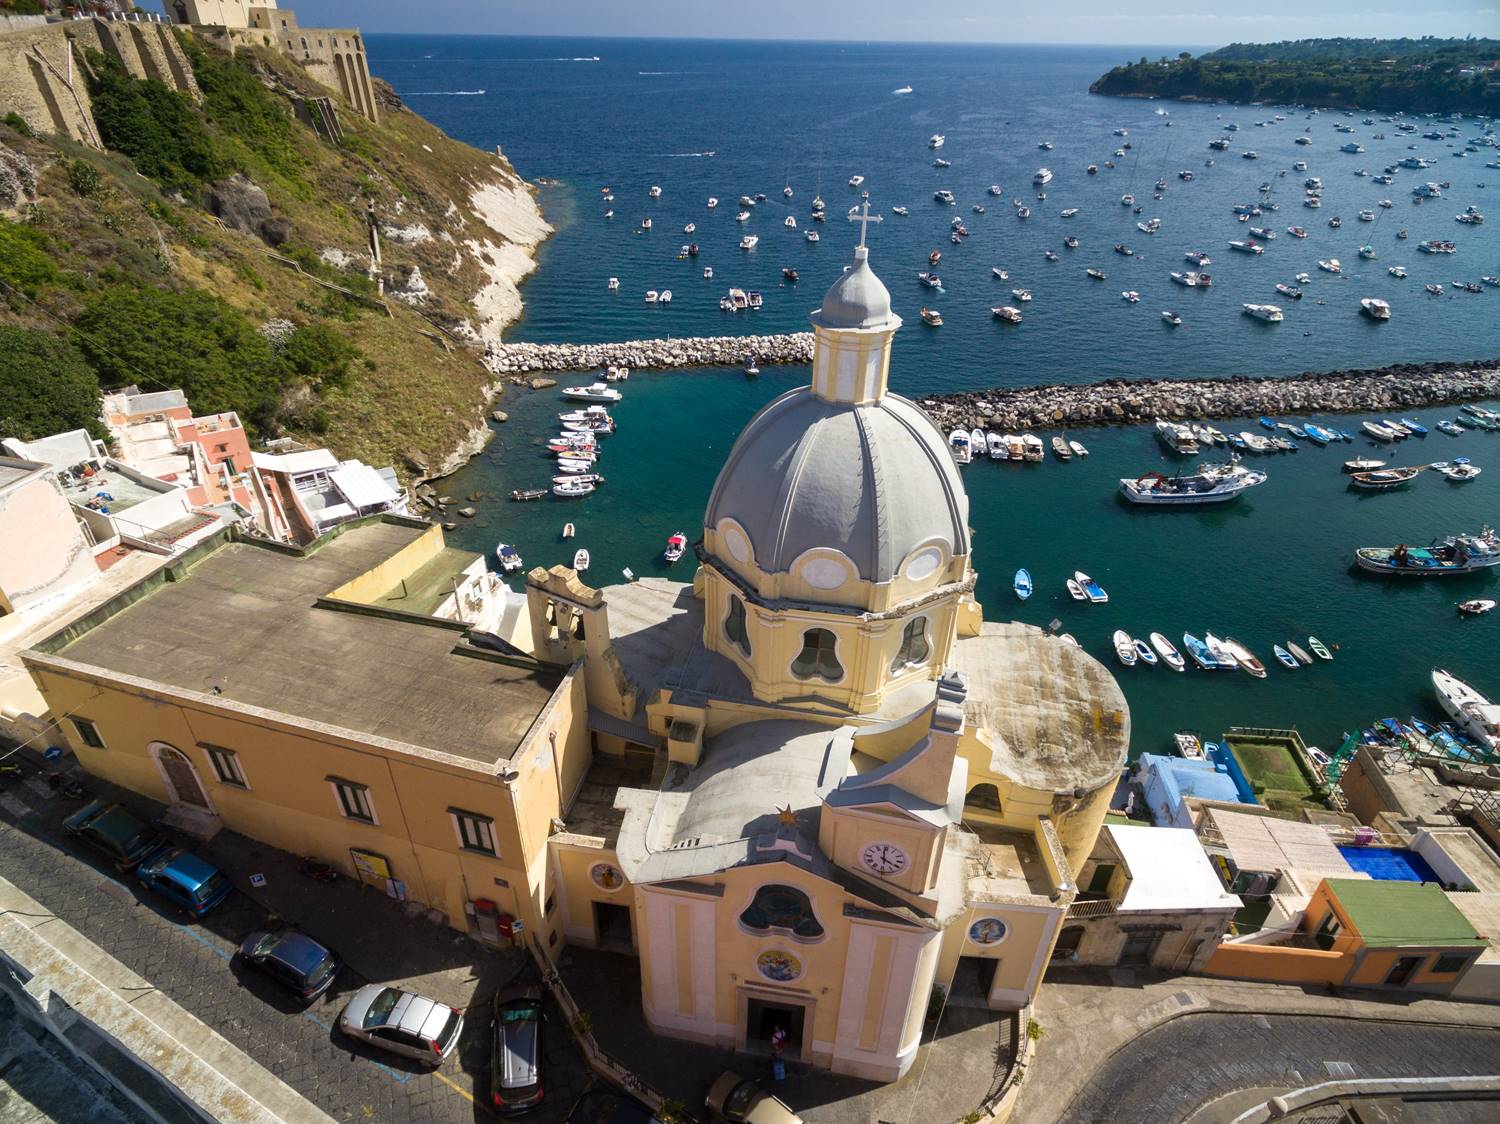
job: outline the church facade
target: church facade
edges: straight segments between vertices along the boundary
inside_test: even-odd
[[[926,1015],[942,1003],[1017,1010],[1035,996],[1124,762],[1130,732],[1126,701],[1108,670],[1073,644],[1024,624],[987,622],[975,597],[975,556],[963,479],[934,423],[887,384],[899,319],[861,244],[812,317],[817,342],[811,384],[779,396],[745,424],[708,499],[692,583],[647,579],[595,590],[564,566],[530,571],[521,592],[485,572],[484,558],[447,547],[441,526],[395,515],[351,522],[300,550],[222,533],[22,656],[64,742],[87,771],[167,805],[164,820],[205,840],[225,827],[295,854],[311,855],[482,940],[511,939],[552,960],[570,943],[634,956],[644,1017],[662,1035],[746,1051],[769,1051],[865,1080],[894,1081],[914,1063]]]

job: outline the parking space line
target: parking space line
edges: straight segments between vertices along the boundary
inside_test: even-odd
[[[434,1070],[432,1075],[470,1102],[474,1103],[474,1095],[456,1083],[442,1074],[440,1071]]]

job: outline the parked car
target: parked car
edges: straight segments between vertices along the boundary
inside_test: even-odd
[[[372,983],[354,994],[340,1015],[340,1027],[345,1034],[376,1047],[437,1066],[457,1046],[464,1020],[462,1011],[409,991]]]
[[[565,1124],[661,1124],[660,1120],[639,1102],[624,1094],[607,1087],[597,1086],[587,1090],[574,1102]]]
[[[491,1104],[497,1113],[508,1115],[524,1113],[542,1102],[545,1092],[542,1070],[544,1063],[542,991],[538,985],[496,992],[492,1008]]]
[[[295,929],[283,928],[272,931],[255,930],[245,938],[238,951],[242,962],[267,975],[305,1002],[310,1002],[329,989],[336,977],[340,963],[336,955],[316,941]]]
[[[144,885],[198,917],[203,916],[226,898],[233,888],[229,879],[215,866],[191,852],[165,844],[139,861],[136,875]]]
[[[704,1102],[713,1120],[738,1124],[802,1124],[802,1119],[780,1100],[763,1090],[754,1081],[744,1078],[732,1071],[725,1071],[713,1084]]]
[[[102,854],[123,871],[130,871],[147,855],[158,848],[164,842],[156,830],[138,819],[119,805],[93,801],[66,819],[63,826],[69,834]]]

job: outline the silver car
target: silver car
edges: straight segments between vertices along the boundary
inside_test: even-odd
[[[347,1035],[376,1047],[436,1066],[457,1046],[463,1024],[463,1012],[414,993],[372,983],[353,995],[340,1016],[340,1028]]]

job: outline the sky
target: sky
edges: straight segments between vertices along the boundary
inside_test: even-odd
[[[862,0],[860,4],[820,3],[793,0],[537,0],[282,0],[306,26],[358,26],[367,32],[788,39],[1090,44],[1220,44],[1343,35],[1366,37],[1500,35],[1500,0],[1323,0],[1305,4],[1246,5],[1243,0],[1154,0],[1144,5],[1121,0],[1070,0],[1065,4],[1020,5],[1000,0]],[[142,0],[142,6],[159,7],[160,1]]]

